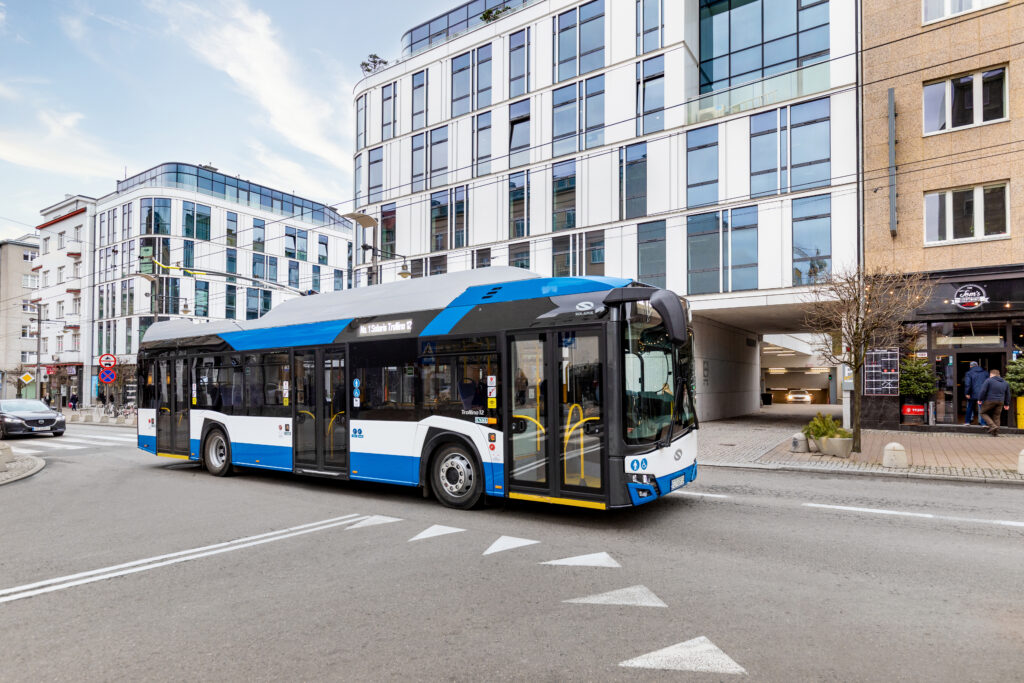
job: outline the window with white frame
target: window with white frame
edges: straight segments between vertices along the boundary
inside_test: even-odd
[[[933,133],[1007,119],[1007,80],[1005,67],[999,67],[924,85],[923,90],[923,124],[925,134]]]
[[[1005,3],[1008,0],[923,0],[923,23],[936,21]]]
[[[35,260],[38,255],[36,251],[25,250],[22,255],[23,261],[31,262]]]
[[[49,253],[50,249],[50,239],[51,238],[47,237],[42,240],[41,253],[45,254]]]
[[[59,266],[57,272],[57,284],[61,284],[65,282],[65,266]]]
[[[1009,220],[1006,183],[995,183],[986,185],[925,193],[925,242],[931,244],[1003,236],[1008,233]]]
[[[64,337],[61,333],[56,338],[56,352],[60,353],[64,351]]]
[[[66,242],[66,233],[62,231],[58,233],[58,249],[62,249],[65,248]]]
[[[37,275],[25,274],[22,277],[22,287],[27,288],[36,289],[39,285],[39,279]]]
[[[58,301],[56,304],[56,319],[63,319],[65,314],[65,301]]]

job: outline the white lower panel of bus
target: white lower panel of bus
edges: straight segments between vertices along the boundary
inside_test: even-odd
[[[141,449],[154,454],[156,453],[156,426],[155,422],[156,410],[152,409],[138,409],[137,424],[138,446]]]
[[[694,430],[666,447],[643,455],[628,457],[624,460],[626,474],[647,474],[657,478],[674,473],[693,464],[697,457],[697,438],[698,430]]]

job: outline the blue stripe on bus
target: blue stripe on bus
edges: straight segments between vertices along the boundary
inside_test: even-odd
[[[445,335],[449,333],[452,329],[467,313],[473,309],[473,306],[459,306],[455,307],[451,307],[441,311],[424,329],[419,336]]]
[[[350,479],[370,481],[413,486],[419,485],[419,457],[352,451],[350,455]]]
[[[138,448],[154,454],[156,453],[156,436],[150,436],[138,435]]]
[[[627,279],[604,277],[590,277],[584,278],[560,277],[558,278],[538,278],[487,285],[469,287],[450,304],[448,308],[515,301],[530,299],[603,291],[628,285],[631,281]]]
[[[351,322],[352,318],[347,319],[300,324],[223,333],[218,335],[236,351],[276,348],[297,345],[315,345],[330,344]]]
[[[190,460],[199,460],[201,456],[200,449],[200,439],[190,439]]]
[[[488,495],[501,496],[505,496],[504,485],[504,467],[503,463],[484,463],[485,487],[485,491]]]
[[[292,448],[288,446],[277,446],[260,444],[242,443],[231,441],[231,460],[234,465],[293,472],[292,457]]]

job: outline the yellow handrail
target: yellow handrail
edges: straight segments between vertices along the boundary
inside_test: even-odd
[[[312,412],[305,410],[301,410],[297,411],[300,413],[304,413],[308,415],[315,421],[315,416]]]
[[[583,424],[590,421],[599,421],[601,417],[591,417],[589,418],[583,418],[572,426],[567,433],[565,438],[563,450],[563,461],[565,465],[564,469],[567,480],[567,448],[572,433]],[[580,478],[584,480],[586,479],[584,467],[584,432],[580,431]]]
[[[540,422],[533,418],[525,415],[517,415],[515,414],[511,417],[518,418],[528,420],[536,424],[539,429],[541,433],[546,433],[544,426]]]

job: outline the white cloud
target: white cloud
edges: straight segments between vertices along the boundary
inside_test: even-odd
[[[251,140],[248,145],[258,163],[263,167],[258,174],[252,175],[273,188],[292,192],[304,198],[329,204],[337,201],[342,195],[340,183],[325,181],[324,175],[312,172],[305,166],[272,151],[259,141]]]
[[[0,32],[6,27],[6,4],[0,1]]]
[[[60,113],[41,109],[36,115],[43,129],[0,130],[0,159],[16,165],[43,170],[71,177],[112,179],[120,177],[122,164],[111,156],[103,147],[78,130],[78,125],[84,116],[77,112]]]
[[[59,25],[66,36],[78,44],[82,44],[88,36],[88,31],[83,17],[79,16],[62,15],[59,19]]]
[[[294,56],[285,49],[268,14],[250,7],[244,0],[229,0],[201,5],[183,0],[147,0],[150,9],[164,16],[172,33],[186,43],[192,51],[210,66],[227,74],[241,91],[256,102],[266,114],[266,123],[297,149],[316,156],[347,173],[352,169],[351,152],[346,140],[348,107],[325,97],[301,83],[304,70],[298,65]],[[322,84],[327,79],[317,78]]]
[[[0,98],[15,101],[20,100],[20,94],[14,89],[0,81]]]

